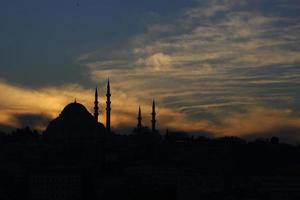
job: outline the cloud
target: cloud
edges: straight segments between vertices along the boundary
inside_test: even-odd
[[[22,122],[28,117],[43,116],[41,122],[46,118],[51,118],[55,117],[60,109],[69,101],[74,98],[76,98],[76,94],[75,90],[81,90],[80,86],[76,85],[66,85],[56,88],[52,87],[37,89],[32,89],[9,84],[9,83],[2,81],[0,83],[0,89],[2,93],[0,97],[1,104],[0,107],[1,112],[0,117],[0,123],[5,124],[11,126],[21,126],[26,125]],[[39,125],[33,128],[41,128]]]
[[[234,135],[248,138],[252,136],[258,136],[277,135],[289,142],[300,139],[297,132],[291,130],[300,130],[300,118],[292,110],[286,109],[277,109],[254,105],[248,105],[247,110],[222,113],[219,112],[225,106],[236,106],[238,104],[243,104],[243,102],[233,102],[228,104],[216,103],[212,105],[202,105],[202,112],[216,113],[215,120],[208,119],[206,113],[202,119],[194,119],[189,115],[185,113],[184,108],[175,109],[164,106],[158,100],[157,113],[158,126],[162,133],[167,129],[173,130],[183,130],[194,133],[205,133],[215,137],[219,137],[227,135]],[[1,82],[0,87],[4,95],[0,100],[6,102],[6,105],[1,107],[0,123],[6,127],[21,127],[29,125],[34,128],[43,131],[50,120],[58,116],[64,106],[76,97],[79,102],[84,104],[92,113],[93,94],[92,90],[83,88],[75,85],[67,85],[56,88],[43,88],[34,90],[16,86]],[[142,105],[143,125],[150,126],[151,101],[147,98],[143,99],[118,90],[118,84],[114,85],[112,80],[112,123],[115,130],[120,133],[128,133],[136,124],[136,118],[138,105]],[[104,87],[100,87],[100,119],[104,124],[105,120],[104,114],[105,100],[103,99],[104,93]],[[195,112],[198,109],[194,108]]]
[[[227,134],[235,134],[246,135],[252,133],[268,131],[273,127],[299,126],[290,122],[299,113],[295,108],[296,102],[300,101],[300,97],[297,93],[300,81],[299,73],[300,53],[298,46],[300,39],[299,15],[297,18],[287,15],[287,11],[292,8],[295,2],[289,1],[283,10],[279,0],[272,4],[270,9],[264,11],[261,5],[269,1],[258,1],[215,0],[211,1],[198,1],[194,7],[183,8],[173,21],[149,24],[144,33],[137,35],[130,39],[125,48],[127,53],[125,57],[123,49],[115,49],[112,54],[125,63],[122,68],[109,68],[96,67],[90,70],[90,75],[94,81],[108,75],[114,78],[116,86],[120,91],[125,91],[127,98],[135,98],[134,102],[149,102],[153,98],[161,103],[161,107],[168,110],[164,116],[175,122],[164,122],[165,126],[180,128],[177,124],[182,120],[181,127],[191,131],[205,129],[218,135]],[[275,116],[263,126],[258,126],[255,119],[268,119],[268,112]],[[286,110],[293,110],[289,115],[281,115]],[[108,56],[108,62],[115,62],[113,58]],[[177,116],[175,121],[170,115]]]
[[[172,61],[171,57],[163,53],[156,53],[150,56],[145,59],[140,58],[137,62],[138,65],[146,66],[156,71],[166,70],[169,69],[170,66]]]
[[[145,24],[145,31],[131,37],[122,45],[111,47],[103,47],[80,55],[76,60],[77,64],[85,65],[90,79],[96,84],[100,85],[101,100],[105,90],[105,80],[110,76],[113,90],[113,123],[116,128],[136,124],[136,114],[138,105],[142,106],[145,124],[149,124],[150,102],[154,99],[158,102],[159,113],[158,117],[161,128],[182,129],[193,132],[204,131],[212,133],[216,136],[229,135],[237,135],[248,136],[249,134],[264,133],[276,130],[284,130],[288,127],[298,128],[298,115],[297,104],[300,100],[299,90],[300,76],[300,51],[299,46],[300,36],[299,15],[296,11],[291,15],[287,13],[300,7],[295,1],[284,2],[280,1],[220,0],[196,1],[194,6],[181,9],[176,15],[168,20],[158,20],[161,16],[157,15],[151,23]],[[0,99],[4,103],[1,108],[0,121],[13,125],[18,124],[17,115],[22,113],[55,117],[65,104],[77,98],[92,110],[92,90],[76,84],[63,85],[59,87],[45,87],[34,90],[1,82],[0,89],[5,93]],[[104,98],[100,107],[104,108]],[[100,116],[101,121],[105,120],[104,116]],[[20,95],[24,100],[20,102]],[[261,121],[267,122],[261,125]]]
[[[8,133],[14,129],[15,128],[5,124],[0,124],[0,134],[1,132]]]
[[[30,114],[23,113],[25,114],[21,113],[23,114],[17,114],[14,116],[16,124],[18,124],[19,127],[24,127],[29,126],[33,127],[38,130],[44,130],[44,129],[49,123],[52,119],[48,116],[47,116],[40,114],[34,114],[28,113]]]
[[[252,107],[250,106],[246,112],[232,114],[225,118],[220,120],[220,130],[215,132],[222,133],[226,135],[250,135],[259,133],[274,132],[290,127],[291,128],[299,128],[300,124],[300,117],[294,116],[292,111],[287,109],[279,109],[259,107]]]

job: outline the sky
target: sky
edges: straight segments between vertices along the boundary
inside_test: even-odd
[[[277,135],[285,141],[300,141],[300,5],[298,0],[127,0],[50,0],[0,0],[0,128],[20,127],[28,125],[42,131],[51,119],[57,117],[66,104],[73,102],[75,98],[92,112],[94,87],[99,86],[100,112],[100,121],[105,123],[105,90],[107,78],[111,79],[112,99],[112,127],[120,132],[136,125],[136,117],[139,105],[141,105],[144,125],[150,126],[151,103],[154,98],[157,103],[158,126],[162,133],[167,129],[206,134],[215,137],[230,135],[242,137],[261,137]]]

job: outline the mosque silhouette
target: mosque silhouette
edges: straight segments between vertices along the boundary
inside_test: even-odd
[[[51,121],[42,135],[28,128],[17,129],[9,134],[0,132],[0,200],[70,200],[103,200],[119,199],[126,200],[151,200],[155,199],[172,200],[193,200],[197,199],[212,200],[228,199],[237,200],[300,200],[300,145],[296,146],[280,143],[276,136],[269,139],[258,139],[252,142],[248,142],[238,137],[209,138],[202,135],[198,136],[193,136],[181,131],[168,131],[161,135],[156,127],[156,106],[153,100],[152,107],[151,129],[142,125],[142,108],[138,107],[137,120],[137,125],[129,135],[115,134],[111,129],[111,87],[108,79],[106,98],[106,125],[99,122],[98,88],[95,89],[94,110],[93,115],[81,104],[76,101],[67,105],[57,117]]]
[[[46,129],[43,134],[43,138],[47,141],[58,142],[66,142],[64,143],[79,141],[96,140],[99,138],[104,137],[111,134],[111,96],[110,83],[108,78],[107,86],[106,101],[106,126],[99,122],[99,113],[98,90],[97,86],[95,90],[94,109],[94,114],[92,115],[85,107],[85,106],[79,103],[75,100],[74,102],[69,104],[65,107],[57,118],[51,121]],[[156,119],[155,102],[153,99],[152,108],[151,130],[152,134],[157,132],[156,127]],[[138,122],[135,132],[140,133],[146,128],[142,124],[142,118],[141,109],[139,105],[138,118],[137,116]]]

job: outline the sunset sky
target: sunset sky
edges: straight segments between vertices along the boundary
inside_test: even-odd
[[[119,0],[0,0],[0,129],[4,130],[29,125],[40,130],[44,129],[48,122],[59,114],[66,104],[73,102],[75,98],[92,112],[94,87],[99,86],[100,120],[105,123],[105,90],[107,78],[111,79],[112,101],[112,127],[116,130],[128,130],[136,125],[136,114],[141,104],[144,125],[149,126],[152,98],[157,101],[158,128],[164,133],[165,129],[204,133],[213,136],[235,135],[244,137],[278,135],[285,141],[300,141],[300,0]]]

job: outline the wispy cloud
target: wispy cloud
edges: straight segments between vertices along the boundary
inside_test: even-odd
[[[198,121],[203,127],[203,120],[212,127],[215,122],[224,118],[224,124],[231,124],[227,131],[225,126],[221,129],[226,133],[230,133],[229,129],[237,125],[237,131],[244,132],[238,125],[225,120],[227,112],[232,116],[238,116],[244,119],[243,115],[255,115],[247,108],[252,107],[267,107],[266,111],[274,109],[290,109],[297,113],[294,108],[295,104],[300,98],[297,93],[300,81],[299,76],[300,52],[298,47],[300,39],[299,16],[295,18],[286,14],[295,2],[289,1],[285,9],[279,10],[285,3],[277,1],[269,5],[274,9],[264,10],[262,5],[269,2],[255,2],[246,0],[240,1],[231,0],[225,1],[215,0],[213,1],[200,1],[192,8],[184,8],[173,21],[148,25],[146,32],[135,36],[131,39],[124,49],[118,49],[113,51],[117,59],[107,56],[106,65],[89,68],[92,79],[97,80],[110,76],[114,78],[118,89],[125,92],[127,97],[135,97],[137,102],[146,102],[153,98],[161,102],[161,106],[177,113],[194,124]],[[82,61],[87,65],[91,64],[88,59]],[[115,67],[109,69],[109,63],[114,63]],[[264,117],[262,112],[254,112],[259,116]],[[92,58],[97,61],[97,52]],[[249,122],[249,128],[244,130],[250,130],[250,124],[254,124]],[[286,124],[286,120],[283,122],[278,124]],[[190,124],[186,120],[184,124]],[[215,132],[221,132],[214,128]]]
[[[147,24],[144,32],[129,38],[126,43],[117,47],[107,47],[84,53],[76,59],[77,64],[85,65],[89,76],[94,83],[101,85],[101,91],[104,91],[105,81],[109,76],[112,80],[113,94],[113,124],[117,127],[135,125],[137,106],[141,105],[145,114],[145,123],[149,121],[150,104],[153,98],[157,100],[159,108],[159,124],[161,128],[184,129],[188,131],[207,131],[219,135],[247,135],[290,126],[299,127],[297,104],[300,100],[299,90],[300,80],[300,24],[299,6],[296,1],[266,0],[261,1],[243,0],[203,0],[195,2],[193,7],[182,8],[173,19],[159,21],[160,15],[155,15],[155,19],[152,24]],[[1,91],[6,91],[4,97],[10,99],[1,108],[4,114],[0,115],[0,121],[5,121],[10,124],[17,123],[13,113],[24,113],[43,114],[54,117],[66,103],[71,101],[76,97],[92,109],[92,90],[86,90],[83,86],[71,84],[58,87],[48,87],[35,90],[19,87],[2,82],[0,86]],[[40,104],[36,106],[37,99],[47,99]],[[24,97],[24,101],[19,102],[18,96]],[[261,126],[259,121],[269,121]]]
[[[185,102],[179,102],[175,107],[171,106],[164,106],[158,100],[158,126],[163,133],[166,128],[173,130],[183,130],[196,133],[205,133],[217,137],[227,135],[234,135],[246,137],[253,135],[276,133],[280,130],[300,129],[300,117],[297,117],[293,111],[289,109],[280,109],[261,107],[246,101],[223,103],[213,103],[209,104],[184,106]],[[5,82],[0,82],[0,87],[3,95],[0,100],[7,103],[1,107],[0,124],[13,127],[17,127],[29,125],[39,130],[43,131],[51,119],[56,118],[66,104],[71,103],[75,97],[81,103],[83,103],[92,113],[93,91],[89,89],[85,89],[77,85],[67,85],[56,88],[52,87],[34,90],[9,84]],[[113,103],[112,122],[114,129],[123,134],[125,129],[132,129],[136,124],[137,105],[141,105],[143,114],[143,125],[150,125],[151,102],[146,98],[138,98],[138,95],[132,97],[122,90],[119,90],[117,85],[112,84],[113,88]],[[104,92],[100,92],[100,108],[101,112],[100,117],[101,122],[105,123],[104,109],[105,105]],[[230,112],[225,108],[230,107],[235,108],[248,104],[246,108],[241,112]],[[284,138],[289,141],[299,137],[290,133]],[[214,114],[214,120],[209,120],[208,116]],[[192,115],[198,115],[198,118],[191,118]],[[103,91],[105,87],[101,87],[100,91]],[[185,111],[191,109],[193,111]],[[202,120],[199,115],[202,115]]]

